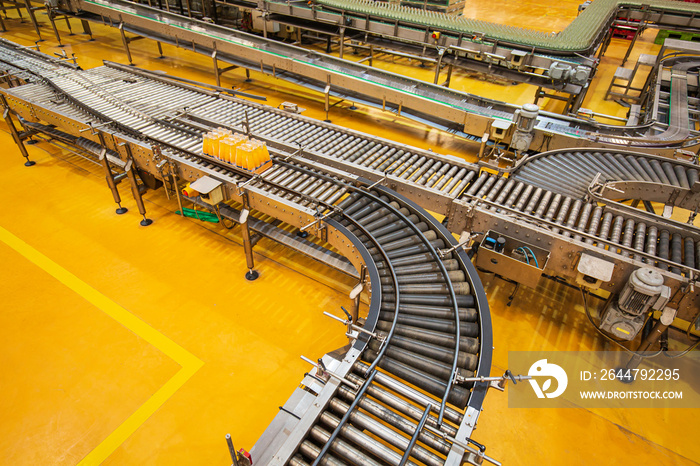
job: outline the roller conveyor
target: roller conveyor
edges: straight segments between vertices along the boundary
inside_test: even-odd
[[[661,158],[650,158],[643,154],[591,154],[579,152],[559,152],[555,155],[561,155],[561,163],[566,162],[571,171],[556,171],[554,166],[542,164],[537,170],[520,171],[508,179],[484,171],[466,191],[463,198],[485,210],[506,215],[518,214],[533,221],[541,222],[555,235],[586,243],[624,258],[631,258],[642,263],[694,279],[698,273],[697,265],[700,251],[700,231],[692,226],[670,222],[662,226],[651,216],[638,215],[585,199],[583,189],[578,191],[566,188],[572,184],[576,187],[585,185],[577,183],[577,176],[586,177],[588,166],[597,162],[619,176],[626,172],[631,177],[631,166],[643,166],[638,161],[645,161],[644,166],[656,166],[660,173],[676,173],[669,160]],[[687,176],[683,182],[697,178],[697,166],[678,163],[676,167],[684,167],[677,173]],[[652,171],[643,175],[651,179]],[[642,172],[635,175],[643,180]],[[667,168],[663,172],[662,163]]]
[[[697,183],[700,167],[691,163],[656,156],[625,151],[603,152],[594,152],[584,149],[571,149],[541,153],[524,159],[512,172],[512,178],[572,198],[581,199],[589,195],[589,189],[595,180],[601,183],[614,183],[619,187],[619,182],[631,182],[641,187],[626,197],[618,191],[616,199],[626,198],[661,202],[673,204],[687,198],[687,202],[682,206],[690,210],[696,210],[698,199],[693,195],[700,187]],[[674,189],[688,194],[685,196],[677,196],[671,201],[670,196]]]
[[[88,71],[32,73],[28,84],[1,91],[10,109],[24,119],[27,128],[98,152],[91,144],[107,149],[127,166],[134,162],[142,178],[148,174],[169,183],[162,169],[169,162],[180,179],[191,181],[207,176],[223,182],[226,198],[256,212],[278,218],[295,227],[304,227],[342,253],[360,270],[366,270],[365,288],[370,306],[367,315],[352,321],[363,331],[352,334],[354,344],[338,359],[324,355],[325,364],[302,382],[311,389],[303,394],[316,400],[313,408],[299,411],[305,404],[289,406],[270,427],[271,435],[279,440],[278,424],[295,423],[294,430],[279,448],[272,448],[263,437],[253,452],[260,464],[312,464],[322,458],[323,464],[398,464],[404,455],[409,464],[455,464],[476,451],[465,444],[474,427],[488,383],[469,381],[470,376],[489,376],[491,343],[488,307],[476,272],[461,248],[439,254],[438,250],[455,246],[453,235],[419,206],[382,185],[371,188],[368,180],[304,157],[305,153],[285,152],[270,145],[274,166],[257,176],[201,153],[201,135],[215,126],[231,123],[204,111],[213,99],[226,111],[241,111],[236,99],[220,99],[217,93],[179,86],[113,67],[103,67]],[[391,165],[391,157],[401,160],[397,147],[386,146],[352,133],[341,133],[360,145],[374,145],[363,152],[347,153],[348,165]],[[419,166],[408,163],[393,175],[399,180],[431,180],[448,161],[434,155],[408,152],[423,161]],[[269,128],[274,133],[275,124],[296,125],[302,134],[341,137],[328,126],[318,129],[302,118],[278,121]],[[248,107],[248,120],[251,127],[269,118]],[[370,409],[393,421],[390,426],[367,416],[362,410]],[[452,174],[443,185],[453,190],[466,183]],[[447,168],[440,176],[439,182],[453,169],[469,171],[463,166]],[[6,58],[20,51],[4,51]]]

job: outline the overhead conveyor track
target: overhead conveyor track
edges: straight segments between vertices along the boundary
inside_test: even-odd
[[[175,180],[193,181],[208,177],[222,183],[223,195],[239,213],[223,204],[214,206],[216,213],[241,222],[242,230],[249,227],[241,211],[249,209],[254,217],[270,216],[287,225],[309,230],[326,246],[346,256],[359,273],[368,304],[367,315],[351,315],[355,331],[351,348],[324,357],[325,364],[302,382],[312,389],[300,395],[316,401],[294,404],[296,393],[268,430],[279,441],[279,425],[295,424],[283,445],[269,445],[263,437],[253,452],[262,464],[327,464],[335,458],[360,464],[457,464],[477,450],[467,445],[479,415],[489,382],[471,379],[490,375],[492,341],[488,305],[476,271],[449,231],[418,205],[387,187],[329,164],[363,167],[395,163],[401,158],[392,146],[382,147],[383,140],[363,142],[374,145],[350,161],[333,157],[292,149],[270,137],[273,167],[257,175],[201,153],[202,134],[216,125],[227,125],[247,112],[249,125],[267,134],[253,107],[213,92],[146,77],[135,70],[113,66],[69,73],[51,64],[28,71],[41,56],[29,56],[12,47],[0,49],[0,59],[7,62],[23,54],[30,83],[1,91],[11,112],[24,119],[27,129],[76,144],[108,156],[128,167],[135,164],[142,179],[152,176],[167,186]],[[307,119],[292,117],[283,124],[297,123],[299,131],[325,131],[325,137],[338,137],[330,126],[316,127]],[[211,100],[233,105],[223,108],[240,114],[222,119],[205,111]],[[395,180],[420,179],[411,163],[396,173]],[[467,181],[452,174],[448,180],[454,190]],[[365,414],[367,409],[392,422],[387,424]],[[341,133],[361,145],[363,140],[360,134]],[[284,114],[272,111],[272,117],[283,118]],[[435,188],[435,196],[446,196]]]

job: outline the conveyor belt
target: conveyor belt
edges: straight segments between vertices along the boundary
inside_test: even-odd
[[[685,14],[694,17],[700,10],[698,5],[676,1],[662,0],[595,0],[562,31],[558,33],[549,33],[493,23],[382,2],[375,2],[367,0],[317,0],[316,3],[335,9],[364,16],[380,17],[386,20],[431,27],[466,35],[482,34],[486,37],[501,43],[523,46],[549,52],[588,52],[600,39],[610,20],[614,19],[619,7],[650,8],[656,11]]]
[[[607,152],[594,152],[584,149],[572,149],[541,153],[526,159],[512,173],[514,179],[576,199],[581,199],[588,195],[588,189],[597,174],[601,173],[600,182],[617,181],[635,181],[662,184],[690,190],[698,180],[698,166],[687,162],[649,155],[623,151]]]
[[[273,166],[259,177],[200,153],[201,137],[210,128],[228,123],[207,112],[212,100],[222,103],[216,93],[195,90],[110,67],[59,74],[51,68],[34,72],[35,81],[3,92],[19,110],[30,101],[34,114],[54,115],[64,131],[78,132],[90,122],[117,135],[123,132],[140,139],[144,145],[160,144],[160,153],[179,166],[181,174],[205,173],[225,183],[233,194],[247,191],[247,201],[263,214],[280,214],[300,228],[318,215],[317,234],[326,234],[338,246],[352,244],[352,263],[362,262],[368,272],[369,310],[350,353],[345,357],[346,367],[335,371],[335,378],[328,379],[322,371],[314,380],[322,385],[316,405],[320,411],[303,413],[287,443],[293,444],[279,464],[309,464],[322,455],[324,465],[338,458],[353,464],[396,464],[401,456],[373,436],[392,444],[409,460],[442,465],[448,458],[461,460],[485,395],[487,382],[461,382],[464,377],[489,375],[491,347],[490,320],[483,290],[472,264],[461,249],[439,254],[438,250],[456,245],[453,237],[442,225],[416,204],[384,187],[369,188],[369,181],[304,158],[302,154],[281,154],[272,148]],[[402,157],[378,145],[371,150],[343,152],[342,147],[332,148],[357,163],[390,164]],[[416,167],[406,162],[398,175],[421,180],[427,171],[416,172]],[[372,421],[361,410],[372,409],[393,421],[392,427]],[[451,191],[467,183],[464,175],[457,180],[454,172],[445,184],[452,183]],[[318,130],[306,120],[296,117],[297,131]],[[233,98],[223,111],[241,112],[245,106]],[[140,169],[158,175],[157,169],[147,160],[140,162]],[[258,114],[249,113],[248,119],[265,131]],[[279,451],[264,452],[257,450],[258,459],[269,454],[281,458]],[[184,107],[188,108],[186,120],[179,118]],[[401,398],[388,394],[387,389],[400,394]],[[337,377],[349,381],[340,386]],[[416,423],[416,411],[422,414]],[[321,451],[325,443],[330,451]]]

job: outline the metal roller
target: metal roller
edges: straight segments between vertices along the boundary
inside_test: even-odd
[[[365,396],[359,401],[358,405],[364,410],[373,416],[405,433],[412,435],[415,431],[417,427],[417,423],[412,422],[378,402]],[[433,449],[443,455],[448,455],[451,445],[440,437],[428,431],[424,430],[419,433],[418,440],[427,446]],[[355,397],[353,392],[342,385],[338,390],[339,396],[349,402],[353,401]],[[433,423],[438,423],[434,419]]]
[[[435,161],[426,158],[418,167],[416,171],[407,179],[410,181],[415,182],[426,172],[432,167]]]
[[[533,190],[534,190],[534,186],[530,185],[528,185],[524,190],[522,193],[518,198],[514,208],[518,211],[522,211]]]
[[[524,188],[525,185],[521,182],[517,182],[516,186],[515,186],[510,195],[505,202],[505,206],[507,207],[511,207],[516,200],[517,199]]]
[[[405,256],[410,256],[422,253],[431,252],[423,243],[410,246],[392,251],[387,252],[387,255],[392,262],[396,259],[401,258]],[[441,249],[445,248],[445,242],[441,239],[430,241],[430,245],[433,250],[437,249]]]
[[[290,466],[310,466],[310,464],[303,460],[302,456],[298,454],[291,458],[290,462]],[[332,464],[330,463],[324,463],[327,464]]]
[[[418,245],[423,245],[423,241],[420,237],[416,236],[412,236],[408,237],[405,237],[388,243],[382,244],[382,247],[387,253],[411,246]],[[434,231],[430,230],[424,232],[424,237],[430,241],[434,241],[437,240],[437,235]]]
[[[476,171],[469,171],[465,168],[462,168],[454,178],[450,182],[446,187],[440,190],[445,193],[449,193],[455,196],[455,197],[460,196],[462,192],[468,184],[476,175]]]
[[[440,268],[436,262],[425,262],[413,265],[403,266],[402,267],[394,266],[395,273],[398,275],[415,274],[440,271]],[[459,270],[459,262],[455,259],[442,260],[443,267],[448,271]]]
[[[460,168],[456,166],[449,167],[449,169],[440,180],[436,180],[436,185],[435,183],[433,187],[438,190],[442,190],[445,185],[455,177],[455,175]],[[448,165],[444,165],[443,168],[447,166]]]
[[[417,370],[410,366],[385,356],[379,363],[379,367],[383,368],[398,377],[423,390],[436,396],[443,396],[447,385],[446,382]],[[466,406],[470,393],[468,390],[458,386],[453,386],[447,401],[462,409]],[[373,352],[367,351],[368,359],[371,359]]]
[[[672,184],[670,180],[666,174],[661,164],[656,160],[651,159],[649,163],[657,177],[659,178],[659,182],[666,184]]]
[[[596,206],[593,210],[591,217],[590,224],[587,230],[587,233],[592,236],[595,236],[598,230],[599,224],[600,226],[601,216],[603,209],[601,206]],[[587,238],[585,243],[593,244],[594,240],[591,238]]]
[[[516,182],[513,178],[509,178],[505,185],[499,194],[495,201],[495,203],[499,204],[503,204],[506,198],[510,193],[514,186]]]
[[[434,406],[434,401],[422,393],[397,381],[385,374],[380,373],[375,376],[375,381],[402,395],[400,397],[376,384],[369,386],[366,393],[372,397],[395,411],[403,414],[415,420],[420,420],[424,411],[406,400],[410,400],[424,407],[429,402]],[[458,431],[448,423],[438,426],[436,417],[428,416],[427,425],[441,429],[450,436],[454,437]],[[448,406],[445,410],[445,419],[456,424],[460,424],[462,417],[460,413]],[[343,394],[347,393],[348,399],[355,399],[355,393],[341,385],[339,392]],[[357,384],[361,384],[364,379],[352,373],[346,378]],[[360,362],[353,366],[353,370],[360,371],[367,367],[364,363]]]
[[[475,196],[476,194],[488,179],[493,178],[488,174],[481,174],[471,185],[467,191],[466,194],[470,196]]]
[[[362,450],[370,453],[378,459],[391,465],[398,465],[402,457],[393,450],[350,424],[344,424],[340,430],[340,435],[355,444],[359,446]],[[326,410],[320,417],[321,422],[334,430],[340,423],[340,419]],[[406,465],[419,466],[414,462],[409,460]],[[359,464],[365,464],[361,461]]]
[[[405,241],[409,239],[410,235],[415,235],[414,230],[409,227],[404,227],[381,236],[374,235],[376,241],[381,244],[385,245],[384,250],[392,250],[388,245],[401,244],[400,241],[404,241],[404,245],[413,244],[415,243],[406,243]],[[421,222],[415,225],[415,228],[426,233],[433,233],[429,239],[431,240],[436,238],[435,232],[428,232],[429,227],[425,222]],[[401,224],[405,224],[403,221]],[[392,248],[396,250],[396,247]]]
[[[407,285],[412,284],[421,284],[433,282],[445,282],[445,276],[440,272],[428,272],[430,273],[416,274],[396,275],[399,285],[403,284]],[[466,276],[462,270],[448,271],[449,281],[455,283],[466,282]],[[388,284],[394,280],[391,277],[387,276],[382,276],[382,284]]]
[[[414,294],[400,293],[401,304],[428,305],[432,305],[444,307],[450,307],[453,305],[452,300],[449,294],[442,295],[430,294]],[[475,299],[473,295],[468,294],[466,295],[456,295],[457,303],[460,308],[467,308],[475,306]],[[395,302],[395,295],[391,293],[383,296],[383,302]]]
[[[571,205],[572,199],[568,197],[564,197],[560,208],[556,218],[555,223],[559,225],[562,225]],[[554,233],[558,233],[562,230],[558,228],[553,228]]]
[[[647,232],[646,244],[644,249],[646,253],[651,255],[656,256],[658,230],[656,226],[650,226]]]
[[[440,319],[453,319],[454,313],[454,308],[439,306],[415,305],[401,303],[399,307],[399,312],[402,314],[406,314],[426,317]],[[459,308],[460,318],[460,322],[476,322],[477,320],[478,314],[475,308]],[[382,303],[381,310],[394,312],[394,304]]]
[[[491,188],[495,183],[497,179],[497,177],[493,176],[488,176],[485,183],[482,185],[475,195],[475,197],[479,198],[483,198],[490,190]]]
[[[695,253],[695,247],[694,240],[690,237],[686,237],[684,240],[684,259],[683,264],[690,268],[696,268]]]
[[[404,326],[397,326],[395,330],[395,335],[405,337],[412,340],[445,347],[449,349],[454,349],[455,345],[454,335],[414,327]],[[461,336],[460,339],[460,349],[466,352],[475,354],[479,348],[478,340],[475,338]]]
[[[670,234],[668,230],[662,230],[659,232],[658,253],[658,258],[669,260],[670,240]],[[659,263],[659,267],[663,268],[664,270],[668,270],[668,266],[664,263],[664,264]]]
[[[445,333],[454,334],[456,330],[454,320],[437,319],[433,318],[411,315],[405,315],[399,314],[397,321],[398,324],[408,326],[437,331]],[[479,333],[479,327],[477,323],[471,322],[460,322],[460,335],[471,337],[478,337]],[[377,327],[381,330],[390,330],[393,317],[393,312],[380,312]],[[380,325],[381,321],[385,323]]]
[[[644,251],[644,244],[646,237],[646,231],[647,227],[645,223],[641,222],[636,225],[636,231],[634,241],[634,249],[640,251]],[[637,254],[633,255],[634,260],[641,261],[642,257]]]
[[[609,233],[612,223],[613,216],[610,212],[606,212],[603,217],[601,224],[599,236],[603,241],[600,241],[597,246],[604,249],[605,247],[605,241],[607,241],[609,237]]]
[[[412,266],[417,264],[428,263],[434,263],[435,258],[433,254],[429,252],[424,252],[419,254],[403,256],[401,258],[397,258],[391,261],[394,267],[397,268],[407,266]],[[380,260],[377,264],[378,267],[386,267],[386,265]]]
[[[423,165],[427,159],[425,156],[420,156],[416,162],[410,166],[406,167],[405,171],[401,174],[400,178],[409,180],[407,179],[411,178]]]
[[[698,172],[698,170],[694,168],[690,168],[692,169],[688,169],[687,174],[689,186],[692,189],[694,185],[698,182],[699,177]]]
[[[386,350],[385,357],[412,367],[415,371],[423,373],[441,380],[450,380],[452,373],[452,363],[444,364],[428,357],[399,348],[394,345],[390,345]],[[370,349],[363,357],[369,362],[373,362],[376,358],[381,346],[377,341],[370,341]],[[472,377],[474,372],[458,367],[457,371],[460,376],[467,377]]]
[[[680,186],[681,188],[689,189],[690,186],[688,176],[685,167],[679,165],[675,165],[674,168],[675,173]]]
[[[405,227],[406,223],[402,221],[397,221],[396,216],[390,215],[376,221],[371,224],[364,227],[373,237],[378,238],[384,237],[384,236],[402,229]],[[417,225],[421,223],[416,215],[412,214],[409,214],[407,209],[403,208],[400,211],[410,223]],[[352,230],[355,230],[354,225]]]
[[[622,238],[622,242],[623,246],[627,247],[631,247],[633,242],[635,227],[635,223],[633,219],[630,218],[625,221],[624,226],[624,233]]]
[[[542,188],[536,188],[523,212],[527,214],[528,214],[532,213],[543,192]]]
[[[624,218],[621,216],[616,216],[613,221],[612,231],[610,237],[610,241],[615,244],[619,244],[622,232],[624,222]],[[619,253],[620,252],[619,248],[611,248],[610,251],[614,251]]]
[[[454,290],[455,294],[462,295],[469,295],[470,291],[469,283],[465,282],[453,282],[449,285],[442,283],[428,283],[404,285],[399,285],[399,290],[402,295],[403,293],[417,295],[428,294],[443,295],[449,293],[450,287]],[[392,293],[394,289],[383,286],[384,293]],[[404,301],[402,296],[401,300]]]
[[[630,155],[628,155],[625,157],[628,162],[633,168],[636,174],[640,177],[642,181],[651,182],[656,181],[648,174],[646,169],[641,165],[637,157]]]
[[[682,263],[682,257],[683,259],[682,250],[682,245],[683,243],[681,235],[678,233],[674,233],[671,238],[670,251],[671,261],[675,263]],[[680,274],[681,272],[680,268],[676,266],[671,266],[671,272],[673,273]]]
[[[671,164],[671,163],[667,162],[663,162],[661,165],[663,170],[670,182],[673,186],[680,186],[680,183],[676,175],[676,173]]]
[[[349,419],[352,424],[360,429],[369,432],[397,448],[401,451],[405,451],[409,445],[409,440],[395,431],[371,417],[358,410],[354,410],[350,415]],[[440,466],[445,462],[442,458],[419,445],[415,445],[411,452],[411,457],[429,466]],[[331,409],[341,416],[348,412],[350,406],[338,398],[334,398],[330,402]]]
[[[330,450],[338,456],[345,462],[352,464],[359,464],[371,466],[385,466],[383,465],[356,448],[351,444],[341,438],[336,438],[330,446]],[[331,434],[326,430],[317,425],[311,429],[310,435],[313,440],[323,445],[329,441]],[[309,457],[314,460],[320,453],[320,447],[314,456]],[[302,454],[313,454],[313,451],[306,451],[302,450]],[[339,421],[337,418],[334,418],[336,426]],[[363,448],[368,447],[360,443]],[[331,424],[331,428],[335,427]]]
[[[551,191],[546,191],[544,195],[541,199],[534,214],[536,217],[543,218],[546,209],[553,194]]]
[[[454,360],[454,349],[449,349],[441,346],[394,335],[391,341],[392,346],[405,349],[409,351],[429,357],[435,360],[440,361],[446,364],[451,364]],[[460,351],[458,355],[458,366],[472,371],[476,370],[478,363],[478,357],[474,352]],[[386,337],[387,334],[383,332],[378,332],[379,336]]]

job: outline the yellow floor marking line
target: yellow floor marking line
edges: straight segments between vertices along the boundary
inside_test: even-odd
[[[111,317],[178,363],[182,368],[79,463],[80,466],[97,465],[105,460],[189,379],[203,365],[202,361],[149,325],[86,283],[10,232],[0,226],[0,240]]]

